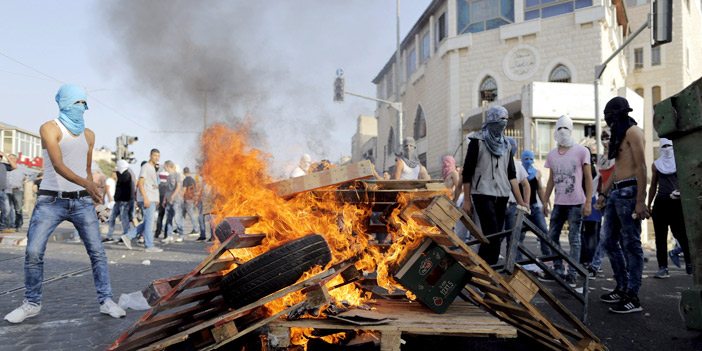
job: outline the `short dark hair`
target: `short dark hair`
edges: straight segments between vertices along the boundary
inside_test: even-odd
[[[142,166],[148,162],[149,161],[142,161],[141,163],[141,167]]]
[[[183,170],[183,173],[190,173],[189,167],[185,167]]]
[[[155,153],[159,153],[160,155],[160,151],[158,149],[154,148],[155,149],[151,149],[150,154],[150,155]]]

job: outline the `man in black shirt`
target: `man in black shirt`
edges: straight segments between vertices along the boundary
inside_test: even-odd
[[[194,196],[196,183],[194,179],[190,176],[190,172],[188,167],[184,167],[183,171],[185,178],[183,181],[185,211],[190,218],[193,225],[193,229],[189,234],[195,234],[200,232],[199,227],[199,217],[197,209],[197,203]]]
[[[109,228],[107,236],[102,242],[111,242],[115,241],[112,237],[114,230],[114,226],[117,216],[121,220],[123,228],[123,235],[129,231],[131,222],[130,219],[130,213],[134,211],[135,191],[135,185],[129,169],[129,163],[125,160],[118,160],[116,167],[116,171],[117,177],[114,198],[115,204],[107,224]]]

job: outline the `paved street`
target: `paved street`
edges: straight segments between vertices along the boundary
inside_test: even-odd
[[[16,326],[5,321],[0,322],[0,349],[10,351],[49,350],[104,350],[145,312],[128,310],[126,318],[117,320],[99,313],[88,259],[82,244],[50,240],[45,259],[45,279],[61,277],[45,283],[42,311],[39,315]],[[592,281],[588,324],[611,350],[702,350],[702,337],[700,333],[686,330],[677,310],[680,292],[691,284],[692,278],[671,264],[671,278],[664,280],[652,279],[657,267],[652,251],[646,253],[652,259],[646,263],[641,295],[644,312],[628,315],[614,315],[606,311],[609,306],[598,301],[604,287],[613,288],[608,261],[604,265],[606,278]],[[164,253],[147,254],[140,249],[128,250],[122,245],[106,244],[115,302],[121,294],[142,290],[152,280],[189,272],[207,255],[205,243],[195,242],[193,237],[182,243],[163,245]],[[406,342],[402,349],[425,349],[439,345],[458,350],[541,350],[541,346],[524,337],[511,340],[487,339],[480,338],[434,337],[404,335]],[[0,312],[4,315],[20,304],[23,299],[23,263],[24,247],[0,246]],[[57,230],[58,237],[67,237],[72,230],[72,226],[65,222]],[[554,293],[575,311],[577,306],[571,302],[552,283]],[[152,263],[148,266],[141,263],[147,258]],[[528,236],[527,241],[533,241],[533,237]],[[313,351],[324,347],[312,347]]]

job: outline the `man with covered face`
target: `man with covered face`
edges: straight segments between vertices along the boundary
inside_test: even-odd
[[[514,195],[517,205],[527,207],[519,190],[514,161],[510,154],[511,146],[503,133],[506,127],[508,119],[508,112],[503,106],[492,106],[486,113],[486,120],[480,131],[469,134],[469,144],[462,175],[464,194],[463,209],[471,216],[474,207],[477,212],[483,233],[487,235],[493,234],[502,230],[504,224],[506,208],[510,192]],[[497,263],[499,257],[500,240],[491,240],[490,244],[481,244],[478,253],[490,265]]]
[[[632,112],[627,100],[621,97],[615,97],[606,104],[604,111],[605,120],[611,131],[608,154],[608,159],[616,159],[616,166],[613,173],[604,185],[596,203],[597,208],[604,208],[604,217],[602,231],[604,245],[611,263],[617,285],[613,291],[600,297],[602,302],[616,304],[608,310],[615,313],[628,313],[643,311],[637,295],[641,284],[644,259],[641,243],[641,220],[649,218],[649,212],[645,203],[647,170],[645,164],[643,131],[627,113]],[[617,244],[621,237],[622,247]],[[616,226],[621,230],[613,230]]]
[[[395,174],[393,179],[411,180],[422,179],[431,179],[425,167],[420,162],[417,151],[415,140],[411,137],[408,137],[403,140],[403,148],[402,153],[395,166]]]
[[[573,123],[570,117],[564,115],[560,117],[555,126],[554,138],[557,143],[557,147],[550,151],[546,158],[545,167],[549,169],[549,177],[546,188],[545,196],[546,202],[542,209],[544,216],[548,215],[549,199],[555,188],[555,196],[553,210],[550,217],[549,234],[550,239],[560,246],[560,237],[561,231],[566,221],[569,225],[568,237],[570,248],[570,255],[576,263],[580,260],[581,244],[581,226],[583,217],[587,217],[591,214],[592,200],[590,196],[592,192],[592,176],[590,168],[590,153],[584,146],[577,144],[572,137]],[[566,277],[562,260],[554,260],[554,270],[562,276],[571,287],[576,287],[576,273],[575,269],[569,269],[569,273]],[[541,276],[540,280],[553,280],[551,276]]]

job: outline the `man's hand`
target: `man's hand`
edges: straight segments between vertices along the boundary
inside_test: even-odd
[[[644,202],[642,201],[637,201],[634,213],[636,216],[635,220],[636,219],[643,219],[641,220],[647,219],[651,216]]]
[[[86,183],[85,188],[95,203],[101,204],[103,203],[103,199],[101,197],[101,193],[96,183],[89,180]]]
[[[466,213],[468,216],[472,216],[473,208],[472,201],[471,203],[470,199],[464,199],[463,208],[463,209]]]
[[[544,217],[548,217],[550,213],[549,206],[551,205],[548,203],[544,203],[542,209],[542,215],[543,213]]]
[[[583,218],[590,216],[590,215],[592,211],[592,203],[589,201],[587,201],[582,207],[582,214]]]
[[[150,201],[146,201],[146,198],[144,201],[144,208],[149,208],[150,206]]]
[[[605,196],[599,196],[598,194],[598,197],[594,207],[596,210],[600,211],[605,207],[606,201],[606,200]]]

